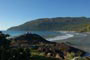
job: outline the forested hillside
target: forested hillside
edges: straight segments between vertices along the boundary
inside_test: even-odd
[[[25,23],[21,25],[9,28],[8,30],[12,30],[16,31],[20,30],[21,32],[21,30],[26,31],[73,31],[86,32],[90,31],[90,18],[82,17],[59,17],[55,18],[45,18],[33,20]]]

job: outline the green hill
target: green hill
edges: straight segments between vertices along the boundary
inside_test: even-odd
[[[90,27],[89,29],[90,23],[90,18],[82,17],[58,17],[56,18],[46,18],[38,19],[30,21],[18,26],[12,27],[8,29],[8,30],[12,31],[10,30],[18,31],[22,31],[20,30],[27,31],[80,31],[81,32],[86,31],[90,31]]]

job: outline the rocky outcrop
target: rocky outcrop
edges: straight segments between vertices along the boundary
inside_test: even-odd
[[[37,34],[28,33],[23,35],[22,35],[15,38],[15,40],[27,40],[31,43],[32,42],[33,43],[37,43],[41,42],[46,43],[51,43],[39,35]]]
[[[45,56],[49,57],[53,57],[61,59],[61,58],[64,59],[67,55],[69,53],[74,53],[76,57],[77,56],[83,56],[86,52],[83,51],[77,48],[75,48],[64,43],[57,43],[55,44],[50,45],[46,46],[43,46],[38,48],[38,51],[46,53],[45,54]]]
[[[38,45],[42,44],[46,44],[49,43],[47,44],[51,43],[55,43],[53,42],[48,41],[39,35],[37,34],[28,33],[24,34],[14,38],[11,38],[12,41],[14,41],[14,47],[16,42],[16,45],[21,45],[23,46],[28,45],[26,46],[31,45],[40,44]],[[13,42],[10,43],[13,44]]]

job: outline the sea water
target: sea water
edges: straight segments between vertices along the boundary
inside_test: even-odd
[[[47,31],[28,31],[33,34],[37,34],[50,41],[59,40],[67,39],[72,37],[75,36],[71,33],[66,32],[68,33],[65,32],[57,32],[53,31],[55,32]],[[8,34],[12,37],[18,36],[24,34],[28,32],[26,31],[3,31],[3,33]]]

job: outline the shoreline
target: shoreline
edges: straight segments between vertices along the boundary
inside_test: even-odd
[[[85,33],[87,32],[83,33],[79,33],[81,34],[85,34],[81,36],[80,36],[76,33],[78,36],[74,36],[74,37],[63,40],[55,40],[54,42],[60,43],[63,42],[67,42],[71,43],[71,45],[75,47],[85,51],[89,53],[90,53],[90,33]]]
[[[66,40],[70,38],[81,36],[87,36],[87,34],[85,33],[80,33],[72,31],[73,32],[65,31],[57,31],[57,32],[65,34],[60,36],[60,35],[54,37],[46,38],[47,40],[51,41],[62,40]]]
[[[75,36],[71,34],[65,34],[65,35],[52,37],[53,38],[47,38],[47,40],[51,41],[60,40],[67,39]]]

